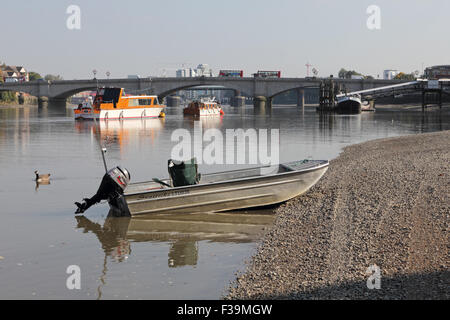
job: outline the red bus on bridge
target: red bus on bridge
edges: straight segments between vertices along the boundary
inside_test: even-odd
[[[220,70],[219,75],[219,77],[243,77],[243,70]]]
[[[280,78],[281,76],[281,71],[258,71],[257,73],[253,74],[255,78]]]

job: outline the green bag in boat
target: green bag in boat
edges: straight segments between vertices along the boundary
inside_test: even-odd
[[[173,187],[185,186],[190,185],[194,185],[199,183],[201,177],[198,171],[198,166],[196,162],[196,158],[193,158],[187,161],[168,160],[168,171],[172,180]]]

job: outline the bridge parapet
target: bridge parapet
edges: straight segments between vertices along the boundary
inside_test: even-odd
[[[313,87],[319,87],[320,83],[323,79],[317,78],[255,78],[251,77],[239,78],[215,77],[198,77],[188,78],[166,77],[162,78],[156,76],[155,78],[121,79],[94,79],[72,80],[40,81],[34,81],[19,83],[8,83],[0,84],[0,91],[4,90],[24,92],[38,97],[45,96],[51,99],[63,99],[82,91],[94,90],[98,87],[105,86],[111,86],[122,87],[129,91],[139,93],[139,92],[153,94],[163,97],[182,89],[200,86],[220,86],[251,96],[263,96],[270,99],[279,94],[294,89]],[[356,79],[346,79],[332,78],[336,83],[343,84],[348,91],[354,91],[405,82],[400,80]]]

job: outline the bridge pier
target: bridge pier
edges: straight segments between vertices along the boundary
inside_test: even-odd
[[[253,98],[253,102],[254,108],[265,108],[266,106],[267,98],[264,96],[256,96]]]
[[[297,92],[297,106],[303,108],[305,103],[305,93],[304,89],[298,89]]]
[[[170,107],[176,107],[180,105],[182,101],[181,97],[177,96],[173,95],[175,96],[168,96],[166,100],[167,100],[167,106]]]
[[[49,99],[47,97],[43,96],[42,97],[38,97],[38,108],[47,107],[49,102]]]
[[[272,107],[273,97],[268,97],[266,103],[266,107],[269,109],[273,108]]]
[[[57,108],[66,108],[67,103],[67,99],[65,98],[47,98],[48,102],[48,105]]]
[[[237,107],[241,107],[245,105],[245,97],[243,96],[234,96],[231,100],[231,105]]]
[[[20,91],[18,98],[18,103],[21,105],[23,105],[25,101],[25,97],[23,93],[21,92]]]

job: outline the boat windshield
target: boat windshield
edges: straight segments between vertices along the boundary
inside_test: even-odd
[[[110,102],[117,103],[119,100],[121,89],[122,88],[105,88],[104,91],[103,98],[103,102]]]

